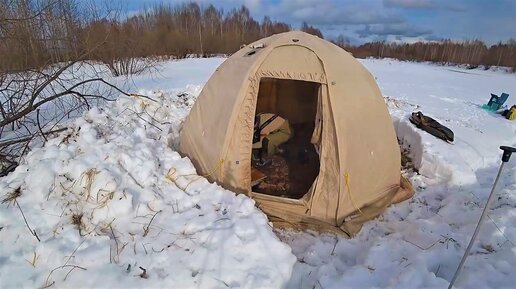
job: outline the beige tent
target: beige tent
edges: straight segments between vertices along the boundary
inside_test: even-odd
[[[374,78],[352,55],[332,43],[302,32],[294,31],[271,36],[244,47],[229,58],[216,70],[204,87],[182,128],[180,144],[180,151],[191,159],[200,174],[230,190],[246,194],[256,200],[258,206],[272,218],[290,223],[337,227],[351,235],[358,232],[363,222],[378,215],[390,204],[404,200],[412,196],[412,187],[400,174],[400,152],[391,118]],[[257,112],[271,112],[279,114],[294,124],[312,124],[310,140],[316,149],[319,161],[317,175],[302,197],[295,199],[253,192],[251,185],[251,157],[254,117]]]

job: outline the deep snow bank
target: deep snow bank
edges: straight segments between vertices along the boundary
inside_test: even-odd
[[[0,209],[0,288],[111,288],[280,288],[289,280],[295,259],[288,246],[280,242],[273,233],[265,215],[254,207],[254,201],[242,195],[237,195],[205,180],[197,175],[191,162],[171,149],[167,144],[176,142],[180,123],[195,100],[192,96],[174,91],[157,93],[142,91],[156,100],[123,97],[103,108],[94,108],[76,120],[68,131],[49,141],[44,147],[31,151],[22,165],[14,172],[0,180],[0,197],[5,200]],[[41,242],[29,232],[18,206],[23,210],[29,226],[35,231]],[[193,94],[199,94],[199,87],[191,87],[187,90]],[[17,190],[22,194],[15,199],[9,199]]]

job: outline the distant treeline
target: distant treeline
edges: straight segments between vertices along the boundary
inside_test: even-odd
[[[134,64],[125,61],[132,58],[163,56],[180,58],[192,54],[207,56],[215,54],[230,54],[238,50],[240,46],[270,35],[291,30],[291,26],[287,23],[272,21],[268,16],[259,21],[252,18],[248,9],[244,6],[226,12],[211,5],[203,6],[193,3],[174,5],[158,5],[147,8],[143,12],[127,17],[122,14],[122,10],[106,6],[98,6],[97,2],[86,3],[78,0],[0,0],[0,71],[24,70],[39,67],[58,62],[81,59],[97,60],[105,63],[111,68],[116,63],[129,66]],[[336,43],[358,57],[390,57],[404,60],[427,61],[491,66],[495,65],[511,67],[516,70],[516,42],[502,43],[489,47],[480,41],[471,41],[459,43],[449,41],[407,44],[398,44],[379,42],[369,43],[358,46],[351,46],[337,39]],[[320,30],[304,23],[300,30],[323,37]],[[131,73],[131,68],[120,69],[120,65],[117,74]]]
[[[368,43],[358,46],[352,46],[342,42],[336,41],[335,43],[345,49],[356,57],[361,58],[369,57],[382,58],[393,58],[402,60],[417,61],[426,61],[450,64],[466,64],[473,68],[482,65],[487,67],[492,66],[502,66],[509,67],[516,72],[516,41],[511,40],[505,43],[499,43],[489,47],[481,41],[477,40],[472,41],[456,42],[447,40],[439,42],[419,42],[411,44],[406,44],[379,42]]]
[[[266,17],[260,22],[253,19],[248,9],[243,6],[225,13],[211,5],[204,8],[195,3],[174,6],[162,5],[154,7],[143,13],[121,21],[108,21],[104,20],[91,22],[84,29],[88,34],[93,35],[95,39],[86,39],[90,46],[105,40],[106,44],[102,52],[96,53],[99,59],[123,56],[134,56],[138,57],[164,55],[183,57],[189,54],[207,55],[216,54],[230,54],[238,50],[240,46],[270,35],[291,30],[288,24],[280,22],[273,22],[270,18]]]
[[[274,21],[265,16],[261,22],[252,18],[248,9],[243,7],[226,12],[211,5],[202,7],[195,3],[175,5],[158,5],[151,7],[140,13],[129,17],[122,17],[120,9],[95,6],[95,1],[88,4],[81,3],[77,0],[0,0],[0,71],[19,70],[43,66],[48,64],[80,58],[110,62],[131,57],[172,56],[180,58],[190,54],[205,56],[213,54],[230,54],[238,50],[240,46],[270,35],[291,30],[291,25]],[[306,24],[307,28],[314,29]]]

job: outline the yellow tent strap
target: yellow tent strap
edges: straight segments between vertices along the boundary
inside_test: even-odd
[[[349,182],[349,173],[346,172],[344,175],[346,188],[347,188],[348,194],[350,198],[351,202],[354,207],[360,214],[365,215],[361,210],[360,208],[355,201],[353,197],[352,193],[350,189]]]
[[[189,182],[188,183],[183,190],[184,192],[188,188],[190,184],[198,180],[203,177],[206,178],[210,176],[213,176],[214,173],[218,172],[219,180],[221,176],[221,168],[224,162],[224,159],[219,159],[217,165],[212,171],[207,174],[198,176],[198,177],[193,179]],[[196,174],[179,175],[174,179],[172,178],[175,174],[177,170],[176,168],[170,168],[165,178],[175,183],[175,179],[176,181],[178,177],[184,176],[183,177],[189,176],[193,176]],[[173,170],[172,174],[169,172]]]

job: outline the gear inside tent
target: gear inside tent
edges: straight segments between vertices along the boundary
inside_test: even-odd
[[[206,84],[183,125],[180,140],[180,151],[191,159],[200,174],[228,189],[250,196],[271,219],[279,223],[322,228],[337,228],[351,235],[357,233],[364,222],[378,216],[388,205],[411,198],[414,191],[409,182],[400,174],[400,151],[392,121],[380,91],[373,77],[352,55],[332,43],[300,31],[294,31],[271,36],[244,47],[226,60],[214,73]],[[263,116],[274,117],[275,127],[256,136],[256,127],[264,124],[266,120],[259,120]],[[257,146],[265,150],[265,160],[255,153]]]

